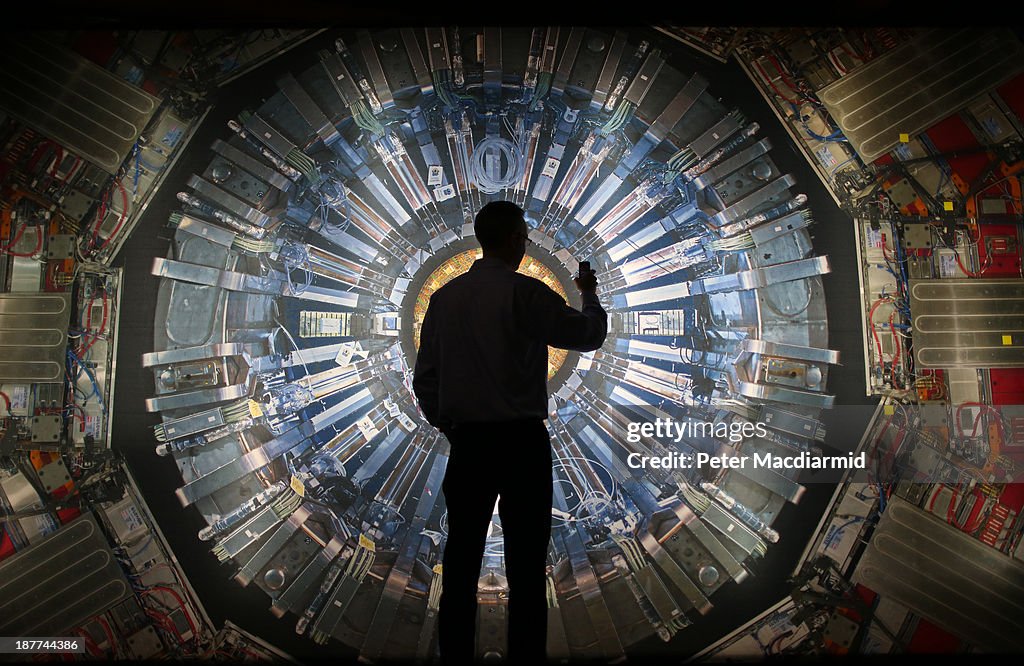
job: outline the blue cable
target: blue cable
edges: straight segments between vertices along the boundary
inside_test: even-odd
[[[139,157],[140,151],[138,141],[136,141],[134,147],[135,167],[135,171],[133,181],[133,197],[137,195],[138,187],[138,183],[140,176],[140,166]]]
[[[78,359],[78,357],[68,348],[67,353],[71,359],[75,361],[79,368],[86,373],[93,386],[94,392],[101,407],[105,409],[103,398],[97,382],[94,375],[90,369]]]

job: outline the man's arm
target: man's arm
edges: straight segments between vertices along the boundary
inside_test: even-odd
[[[562,297],[539,281],[536,286],[526,290],[521,318],[531,335],[553,347],[585,352],[600,348],[607,336],[607,315],[601,306],[595,291],[589,289],[581,290],[582,308],[577,310],[567,305]]]
[[[439,406],[439,351],[434,321],[432,315],[432,308],[429,304],[421,327],[420,344],[414,369],[413,384],[413,390],[422,411],[428,422],[436,427],[440,427],[438,414]]]

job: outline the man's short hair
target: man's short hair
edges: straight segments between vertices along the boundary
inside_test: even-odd
[[[484,250],[496,249],[502,246],[508,239],[521,231],[521,225],[524,220],[524,212],[522,208],[510,201],[501,200],[490,202],[481,208],[474,219],[474,231],[478,241]]]

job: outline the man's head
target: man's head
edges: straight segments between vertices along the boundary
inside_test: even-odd
[[[474,230],[485,257],[494,257],[502,260],[514,270],[518,268],[525,254],[528,229],[524,217],[524,211],[517,205],[509,201],[494,201],[483,206],[477,214],[474,223]]]

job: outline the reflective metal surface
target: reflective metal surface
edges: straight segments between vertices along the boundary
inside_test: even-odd
[[[66,345],[70,315],[70,295],[61,293],[0,293],[0,381],[49,383],[64,381]]]

